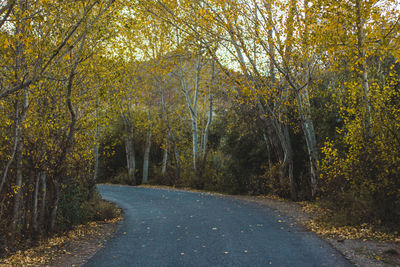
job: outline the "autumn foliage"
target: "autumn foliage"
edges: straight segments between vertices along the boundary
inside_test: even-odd
[[[118,182],[130,184],[156,183],[236,193],[275,194],[294,200],[317,200],[329,210],[332,220],[340,224],[360,225],[366,223],[394,228],[400,226],[400,81],[399,4],[395,1],[337,0],[232,0],[228,1],[194,0],[79,1],[9,0],[0,5],[0,168],[0,246],[12,246],[19,240],[36,238],[89,219],[82,214],[91,211],[96,182]]]

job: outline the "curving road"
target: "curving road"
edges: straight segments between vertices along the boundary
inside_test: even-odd
[[[114,237],[110,240],[87,262],[85,266],[192,266],[291,266],[352,266],[346,259],[329,245],[312,233],[307,232],[296,226],[288,219],[284,219],[268,208],[255,203],[250,203],[223,196],[172,190],[121,186],[99,185],[99,190],[104,199],[114,202],[124,210],[124,219],[120,224]]]

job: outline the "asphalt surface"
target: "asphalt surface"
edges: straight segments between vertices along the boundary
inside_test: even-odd
[[[136,187],[100,185],[99,190],[104,199],[114,202],[124,210],[124,219],[120,224],[114,236],[87,262],[85,266],[120,266],[277,266],[281,267],[286,266],[352,266],[346,259],[328,244],[320,239],[314,234],[306,231],[288,219],[281,217],[269,208],[253,203],[237,200],[226,196],[162,189],[153,189]]]

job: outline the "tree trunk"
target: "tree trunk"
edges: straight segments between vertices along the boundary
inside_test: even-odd
[[[162,176],[165,176],[167,168],[168,155],[169,145],[169,135],[170,135],[168,132],[165,142],[165,147],[163,151],[162,168],[161,172]]]
[[[125,130],[124,141],[125,145],[126,159],[128,174],[129,181],[134,185],[136,185],[136,176],[135,178],[136,170],[135,152],[134,147],[134,129],[127,117],[122,113],[121,115],[124,122]]]
[[[150,126],[148,130],[145,147],[144,157],[143,164],[143,175],[142,182],[143,184],[147,184],[148,182],[148,174],[150,153],[151,145],[152,131],[152,127]]]
[[[9,159],[3,172],[2,179],[0,183],[0,194],[1,194],[3,187],[7,179],[9,169],[15,158],[20,138],[20,127],[18,119],[19,115],[19,110],[17,104],[16,107],[15,111],[14,134],[14,142],[10,159]]]
[[[56,223],[58,206],[59,201],[60,197],[60,190],[59,186],[58,181],[54,180],[52,180],[53,190],[53,198],[50,215],[50,227],[49,227],[51,232],[54,232]]]
[[[268,164],[269,170],[273,169],[272,168],[271,153],[272,153],[271,151],[271,147],[269,138],[268,138],[266,133],[263,130],[263,138],[265,143],[267,147],[267,151],[268,155],[267,154]]]
[[[193,159],[193,168],[196,175],[198,171],[198,160],[199,156],[198,143],[198,135],[197,116],[197,111],[196,114],[193,115],[192,122],[192,141]]]
[[[172,131],[171,133],[170,125],[167,112],[165,101],[165,96],[163,88],[160,85],[159,87],[161,98],[161,108],[162,116],[163,120],[167,123],[167,126],[168,130],[167,135],[165,139],[165,147],[163,153],[162,165],[162,169],[161,172],[162,176],[165,176],[167,168],[168,159],[169,149],[169,142],[171,135]]]
[[[288,170],[288,174],[290,186],[290,190],[291,198],[293,201],[297,201],[297,195],[296,184],[294,179],[293,168],[294,165],[293,160],[293,152],[291,144],[291,141],[289,133],[289,129],[287,125],[284,125],[284,135],[285,141],[286,151],[285,155],[287,159]]]
[[[183,92],[184,92],[188,108],[191,116],[192,126],[192,137],[193,167],[196,177],[198,174],[199,152],[198,143],[198,125],[197,121],[198,117],[197,107],[199,91],[200,87],[201,71],[202,67],[201,62],[202,57],[201,56],[201,49],[199,49],[199,55],[196,70],[195,90],[193,100],[193,104],[190,99],[189,90],[187,87],[183,71],[182,72],[181,80],[182,88]]]
[[[38,231],[38,219],[37,221],[38,215],[38,206],[39,190],[40,178],[40,174],[37,174],[35,177],[35,184],[33,200],[32,215],[32,223],[33,233],[36,237],[36,235]]]
[[[266,124],[265,128],[270,139],[274,136],[279,140],[280,148],[277,146],[276,142],[270,141],[276,152],[277,157],[280,162],[280,184],[283,189],[284,187],[284,181],[288,176],[289,180],[291,199],[296,202],[297,198],[297,192],[295,184],[296,184],[293,172],[293,153],[289,131],[287,124],[282,124],[276,117],[273,111],[267,106],[268,112],[271,116],[268,119],[263,116],[265,114],[264,107],[259,101],[258,104],[261,113],[261,117]]]
[[[310,174],[311,194],[312,198],[315,198],[318,191],[318,181],[319,177],[318,162],[318,151],[316,137],[313,122],[311,118],[311,106],[308,94],[308,87],[306,86],[301,90],[297,90],[296,97],[297,95],[298,109],[300,114],[302,127],[306,142],[309,159],[310,165]]]
[[[22,191],[23,172],[22,167],[23,169],[23,140],[19,140],[17,143],[16,158],[16,191],[14,201],[13,213],[11,225],[10,230],[11,228],[11,243],[14,243],[17,232],[17,228],[20,218],[20,209],[23,190]],[[18,112],[19,100],[16,104],[17,115],[16,122],[19,129],[18,132],[22,131],[20,130],[21,124],[25,117],[26,111],[28,107],[28,88],[25,89],[23,105],[21,113]]]
[[[17,146],[15,158],[16,158],[16,191],[15,195],[12,219],[10,227],[11,233],[11,244],[14,243],[17,232],[17,227],[20,220],[20,210],[22,195],[22,188],[23,174],[22,170],[23,166],[23,140],[21,140],[21,134],[20,134],[22,122],[24,121],[26,112],[28,108],[29,103],[28,86],[24,90],[22,104],[20,100],[18,100],[15,105],[16,114],[15,121],[17,129],[16,130],[16,142]],[[26,71],[26,67],[24,55],[24,44],[17,40],[15,46],[16,44],[15,57],[15,70],[14,77],[16,81],[20,81],[22,77],[20,76]],[[15,28],[15,32],[18,36],[18,34],[24,34],[25,30],[19,19],[20,14],[18,12],[16,15],[18,21]],[[26,4],[20,1],[19,6],[22,12],[26,10]]]
[[[175,138],[173,132],[169,132],[171,133],[171,140],[173,141],[174,153],[176,165],[175,170],[175,180],[178,181],[180,179],[181,163],[178,149]]]
[[[136,180],[135,176],[136,168],[135,156],[134,145],[133,135],[133,131],[132,129],[126,137],[125,135],[125,147],[127,164],[128,174],[129,179],[133,185],[136,185]]]
[[[16,181],[15,185],[16,191],[14,199],[13,213],[11,223],[10,230],[11,228],[11,234],[12,238],[11,241],[12,245],[14,243],[17,232],[17,228],[18,224],[20,221],[20,210],[22,195],[22,183],[23,179],[22,164],[22,151],[23,147],[22,146],[22,142],[19,142],[16,155]]]
[[[280,142],[283,152],[283,159],[281,159],[280,183],[281,187],[284,187],[285,171],[288,166],[288,175],[290,183],[291,198],[296,201],[297,197],[297,193],[295,188],[295,184],[293,172],[293,153],[289,134],[284,134],[287,129],[287,125],[282,124],[279,120],[280,113],[275,111],[270,107],[266,104],[262,103],[263,100],[256,101],[260,111],[261,118],[263,118],[267,123],[271,123],[273,129]],[[236,43],[236,38],[232,29],[232,26],[230,26],[230,34],[232,39],[231,41],[235,49],[239,62],[241,66],[244,71],[245,75],[249,81],[253,80],[257,88],[259,81],[254,78],[247,70],[246,63],[241,48],[237,42]],[[259,76],[260,75],[256,65],[254,64],[254,60],[251,59],[249,53],[245,52],[245,56],[246,55],[253,68],[254,72]],[[268,50],[271,62],[275,65],[275,61],[273,53],[273,48],[269,45]],[[272,84],[275,78],[274,75],[274,69],[272,65],[270,71],[271,79]],[[268,114],[271,118],[270,122],[269,120],[264,118],[265,114]],[[242,48],[244,48],[244,43],[242,39],[241,42]],[[283,93],[281,94],[287,99],[287,94]],[[265,108],[267,109],[268,113],[265,112]],[[273,40],[268,40],[271,42]],[[267,129],[269,128],[267,125]]]
[[[204,133],[203,139],[202,158],[202,168],[204,168],[206,163],[207,155],[208,151],[207,147],[208,143],[208,138],[211,122],[212,124],[213,118],[213,102],[212,93],[210,93],[209,100],[209,112],[208,119]]]
[[[94,193],[96,182],[98,178],[99,157],[99,136],[100,134],[99,125],[97,125],[96,134],[96,138],[95,155],[95,159],[94,170],[92,179],[90,179],[88,187],[88,200],[92,199],[94,197]]]
[[[47,191],[46,184],[46,173],[44,170],[41,174],[40,178],[41,182],[41,201],[39,217],[39,223],[41,227],[43,226],[44,222],[46,206],[46,189]]]
[[[212,66],[211,85],[209,95],[209,111],[208,118],[206,126],[203,137],[202,158],[202,169],[204,169],[206,165],[207,155],[208,151],[207,147],[208,143],[208,137],[210,129],[211,124],[213,120],[213,97],[212,90],[214,89],[215,77],[216,76],[214,62],[212,62]]]
[[[356,0],[356,16],[357,38],[357,46],[359,57],[361,60],[360,68],[363,91],[363,97],[362,97],[364,104],[365,108],[364,123],[367,130],[368,136],[372,136],[371,121],[371,106],[369,96],[369,84],[368,80],[367,59],[365,45],[364,20],[362,14],[361,0]]]

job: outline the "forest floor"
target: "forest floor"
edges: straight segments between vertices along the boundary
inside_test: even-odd
[[[81,266],[99,250],[103,245],[105,241],[112,237],[122,217],[120,215],[113,219],[104,221],[90,222],[86,224],[76,226],[71,230],[41,241],[37,245],[24,250],[17,251],[16,253],[9,254],[4,258],[0,258],[0,267],[19,266],[61,266],[66,267],[77,266]]]
[[[308,230],[315,232],[340,252],[349,260],[357,266],[367,267],[371,266],[400,266],[400,240],[399,236],[388,235],[384,233],[374,232],[366,225],[357,228],[351,227],[343,227],[341,228],[329,227],[318,222],[319,214],[319,209],[306,202],[296,203],[278,198],[273,196],[237,196],[223,195],[226,197],[231,197],[239,200],[253,202],[266,206],[274,210],[281,216],[291,218]],[[4,259],[0,259],[0,266],[82,266],[95,252],[101,248],[105,241],[111,237],[116,229],[120,218],[116,218],[105,222],[94,222],[79,226],[61,236],[52,238],[43,242],[38,246],[24,251],[20,251]],[[163,188],[171,190],[180,190],[202,192],[197,190],[187,189],[181,189],[163,186],[145,186],[155,188]],[[222,195],[218,193],[209,193],[211,194]]]

